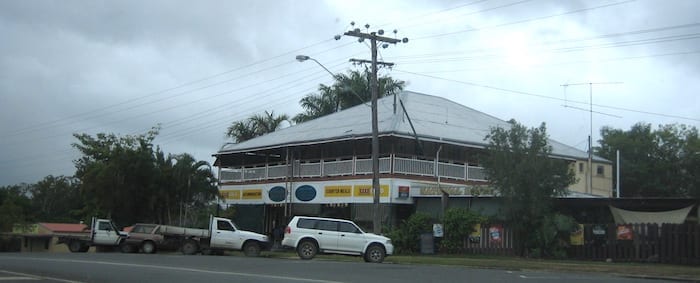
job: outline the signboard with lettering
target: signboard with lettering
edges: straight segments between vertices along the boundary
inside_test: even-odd
[[[443,225],[441,224],[433,224],[433,236],[436,237],[443,237],[444,235]]]
[[[478,223],[474,225],[473,230],[470,234],[469,237],[469,242],[472,243],[480,243],[481,241],[481,232],[482,234],[481,228],[481,224]]]
[[[352,186],[350,185],[339,185],[335,186],[325,186],[324,189],[324,197],[351,197],[352,195]]]
[[[355,185],[354,188],[353,195],[356,197],[373,197],[373,193],[372,186],[370,185]],[[380,197],[385,197],[389,196],[389,186],[387,185],[380,185]]]
[[[617,240],[633,240],[633,232],[632,225],[624,224],[626,225],[618,225],[617,228]]]
[[[582,224],[576,224],[575,229],[575,230],[571,232],[570,237],[570,244],[573,246],[580,246],[584,244],[584,225]]]
[[[492,244],[501,244],[503,241],[503,226],[499,224],[497,224],[491,226],[488,231],[489,235],[489,242]]]
[[[398,197],[401,198],[408,198],[410,195],[410,187],[406,186],[399,186],[398,189]]]
[[[242,193],[242,199],[254,200],[258,200],[262,199],[262,189],[244,189]]]
[[[441,196],[444,192],[452,196],[478,196],[482,195],[487,196],[492,196],[496,193],[494,188],[492,187],[480,185],[475,185],[471,186],[466,186],[462,187],[446,186],[435,187],[429,186],[419,188],[419,196]]]
[[[240,199],[240,190],[220,190],[219,192],[221,197],[226,200],[236,200]]]

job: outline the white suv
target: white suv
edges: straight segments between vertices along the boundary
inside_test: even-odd
[[[367,262],[381,263],[387,255],[391,255],[394,248],[389,238],[371,233],[365,233],[354,223],[348,220],[300,216],[295,216],[286,227],[282,245],[286,247],[290,247],[295,249],[301,259],[311,259],[318,253],[328,253],[352,255],[362,255]]]

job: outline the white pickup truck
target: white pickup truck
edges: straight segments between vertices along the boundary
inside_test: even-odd
[[[90,226],[90,230],[86,231],[85,235],[71,235],[59,236],[58,239],[57,244],[66,244],[71,252],[87,252],[91,246],[104,247],[115,247],[123,243],[126,237],[125,233],[119,231],[112,222],[111,220],[105,219],[100,219],[93,217]]]
[[[145,253],[155,253],[158,248],[173,248],[180,249],[183,254],[189,255],[198,253],[207,254],[221,254],[226,250],[242,250],[246,256],[258,256],[262,250],[270,248],[270,243],[268,237],[264,235],[238,229],[231,220],[212,216],[209,222],[209,229],[203,229],[153,224],[136,224],[128,235],[122,247],[122,252],[128,252],[141,251]]]

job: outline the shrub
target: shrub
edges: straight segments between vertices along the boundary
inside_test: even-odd
[[[413,253],[420,250],[420,235],[423,233],[432,232],[431,218],[428,214],[420,213],[415,213],[407,219],[402,221],[400,225],[394,229],[390,230],[386,235],[391,239],[395,249],[395,253]]]
[[[441,250],[450,253],[456,252],[460,251],[463,246],[464,242],[474,230],[474,226],[485,221],[484,217],[467,209],[461,208],[449,208],[445,213],[442,220],[444,229],[444,237],[441,243]]]

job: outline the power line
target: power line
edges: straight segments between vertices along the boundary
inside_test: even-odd
[[[277,58],[284,57],[302,50],[317,46],[324,43],[331,42],[333,39],[328,39],[300,48],[290,51],[265,59],[254,62],[246,65],[231,69],[212,75],[184,83],[179,85],[154,92],[139,97],[128,99],[124,101],[96,109],[76,114],[60,119],[43,122],[8,133],[8,136],[24,133],[28,131],[38,130],[48,128],[58,123],[89,115],[94,114],[102,114],[107,110],[120,106],[143,100],[152,97],[161,95],[174,90],[189,86],[215,78],[270,61]]]
[[[620,5],[636,1],[637,0],[629,0],[607,4],[586,8],[569,11],[562,13],[528,19],[512,22],[492,26],[477,28],[473,28],[467,29],[451,32],[429,35],[427,35],[416,37],[416,40],[448,36],[467,32],[484,30],[486,29],[499,28],[507,26],[537,21],[548,19],[561,16],[566,15],[588,11],[605,8],[613,6]],[[526,2],[525,0],[520,2]]]
[[[519,94],[557,101],[564,101],[564,99],[540,94],[515,90],[475,83],[451,79],[429,75],[396,69],[394,71],[441,80],[453,82],[477,87],[512,93]],[[679,119],[700,122],[700,119],[675,115],[639,110],[607,105],[597,104],[593,104],[593,106],[617,110],[637,113]],[[566,101],[581,104],[587,104],[589,103],[578,101],[568,100]]]
[[[687,55],[696,54],[700,53],[700,50],[693,50],[695,51],[665,53],[646,55],[639,56],[619,57],[613,58],[597,59],[596,62],[606,62],[623,61],[657,57],[670,56]],[[421,72],[424,74],[430,74],[447,73],[458,72],[481,71],[492,69],[501,70],[502,66],[495,66],[491,65],[488,67],[465,69],[459,69],[441,70]],[[540,64],[529,65],[528,68],[536,68],[551,67],[569,65],[581,64],[586,63],[590,63],[590,60],[579,60],[577,61],[560,62],[556,63]]]

